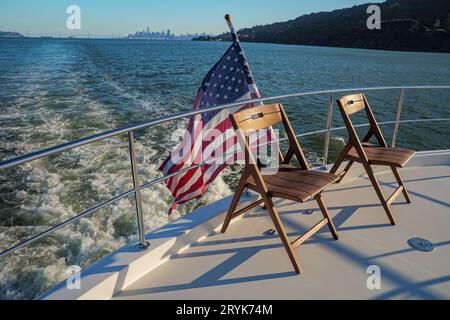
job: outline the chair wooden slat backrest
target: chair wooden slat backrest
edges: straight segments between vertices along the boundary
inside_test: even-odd
[[[281,112],[281,108],[279,104],[272,104],[243,110],[239,112],[232,115],[232,119],[234,119],[236,126],[246,134],[250,131],[254,132],[259,130],[268,128],[272,126],[280,123],[283,121]]]
[[[282,123],[288,137],[290,145],[285,158],[281,154],[281,150],[277,150],[280,152],[280,158],[284,164],[290,163],[294,154],[297,158],[303,170],[309,170],[309,166],[305,156],[282,105],[280,104],[273,104],[248,109],[235,113],[230,116],[233,125],[236,131],[237,136],[240,142],[241,146],[245,146],[245,151],[247,157],[250,149],[247,140],[244,144],[244,137],[248,134],[263,129],[267,129],[275,125]],[[256,160],[251,158],[252,162]]]
[[[345,123],[350,135],[352,135],[352,138],[359,140],[358,136],[351,120],[350,116],[362,110],[364,110],[369,121],[370,126],[369,130],[361,142],[369,142],[373,135],[375,136],[380,146],[387,147],[387,144],[372,110],[364,94],[360,93],[362,94],[348,95],[343,97],[337,101],[339,107]]]
[[[358,112],[366,108],[365,101],[363,95],[364,94],[356,94],[354,95],[349,95],[342,98],[340,100],[345,111],[347,115],[351,115]]]

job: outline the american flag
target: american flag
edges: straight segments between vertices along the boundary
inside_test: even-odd
[[[195,165],[202,165],[167,179],[166,184],[174,198],[169,214],[181,204],[201,197],[206,189],[228,165],[238,160],[239,156],[233,153],[237,148],[237,140],[234,134],[230,137],[229,133],[232,126],[229,115],[244,108],[253,107],[257,104],[249,104],[219,111],[208,112],[193,116],[189,120],[188,127],[181,143],[164,162],[159,169],[168,175]],[[236,34],[232,33],[234,41],[224,55],[209,72],[204,79],[195,99],[193,106],[194,110],[261,97],[260,96],[243,50]],[[212,161],[214,157],[223,156],[227,161],[218,162]],[[210,156],[205,158],[205,149]],[[221,133],[221,137],[217,137],[217,132]]]

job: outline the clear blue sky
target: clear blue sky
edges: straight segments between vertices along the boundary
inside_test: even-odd
[[[124,35],[148,27],[152,30],[170,29],[176,33],[199,33],[204,32],[217,34],[227,30],[223,17],[226,12],[233,15],[236,28],[249,27],[256,25],[292,19],[307,13],[332,10],[369,2],[371,0],[222,0],[76,0],[0,0],[0,31],[15,31],[25,34],[57,34],[66,35],[75,33],[66,29],[66,8],[72,4],[80,5],[82,29],[78,34],[112,35]]]

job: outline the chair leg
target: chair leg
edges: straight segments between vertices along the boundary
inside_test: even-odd
[[[340,156],[340,158],[338,158],[333,166],[330,171],[331,174],[335,174],[344,160],[346,158]]]
[[[344,161],[349,152],[352,147],[352,145],[348,143],[344,148],[341,153],[336,160],[335,163],[330,171],[331,174],[336,174],[337,171],[341,165]],[[339,179],[335,182],[338,184],[341,182],[348,172],[354,163],[354,161],[350,160],[344,169],[339,175]]]
[[[344,178],[347,174],[350,169],[354,163],[355,162],[350,160],[344,169],[341,173],[339,177],[339,180],[335,183],[338,183],[339,184]]]
[[[303,273],[292,245],[284,228],[281,220],[277,210],[274,206],[273,202],[270,197],[267,196],[267,194],[262,194],[262,197],[269,213],[272,219],[276,229],[283,244],[287,253],[296,272],[299,274]]]
[[[392,225],[396,225],[396,223],[394,217],[386,200],[379,184],[371,167],[367,164],[368,165],[364,165],[367,173],[372,184],[387,215]]]
[[[221,233],[225,233],[232,219],[237,206],[242,195],[245,189],[246,184],[249,176],[249,170],[245,170],[238,185],[234,196],[225,219],[221,230]]]
[[[316,198],[316,200],[321,210],[324,217],[325,218],[328,220],[328,225],[329,229],[332,234],[334,239],[337,240],[338,240],[338,234],[331,218],[326,207],[323,202],[323,200],[321,194],[319,194]]]
[[[335,163],[330,171],[331,174],[335,174],[345,159],[348,153],[352,146],[348,143],[341,152],[337,159],[336,159]]]
[[[396,179],[399,185],[403,187],[403,194],[407,202],[407,203],[411,203],[411,200],[408,192],[405,185],[404,184],[400,175],[397,168],[395,167],[391,167],[391,168]]]

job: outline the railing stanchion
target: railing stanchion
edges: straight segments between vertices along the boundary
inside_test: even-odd
[[[150,244],[145,240],[145,230],[143,221],[143,217],[141,196],[141,192],[137,167],[136,154],[135,147],[135,143],[133,131],[129,131],[128,134],[131,165],[133,180],[135,200],[136,211],[137,217],[138,230],[139,240],[139,247],[144,250],[148,248]]]
[[[400,95],[397,107],[397,111],[394,129],[393,133],[392,144],[391,146],[394,147],[396,146],[397,139],[399,128],[401,117],[402,108],[403,104],[404,96],[404,89],[401,89],[400,94]]]
[[[328,158],[330,142],[331,137],[332,121],[333,100],[334,99],[333,92],[332,94],[331,92],[328,106],[327,117],[327,131],[325,136],[324,147],[323,165],[323,169],[326,170],[328,162]]]

